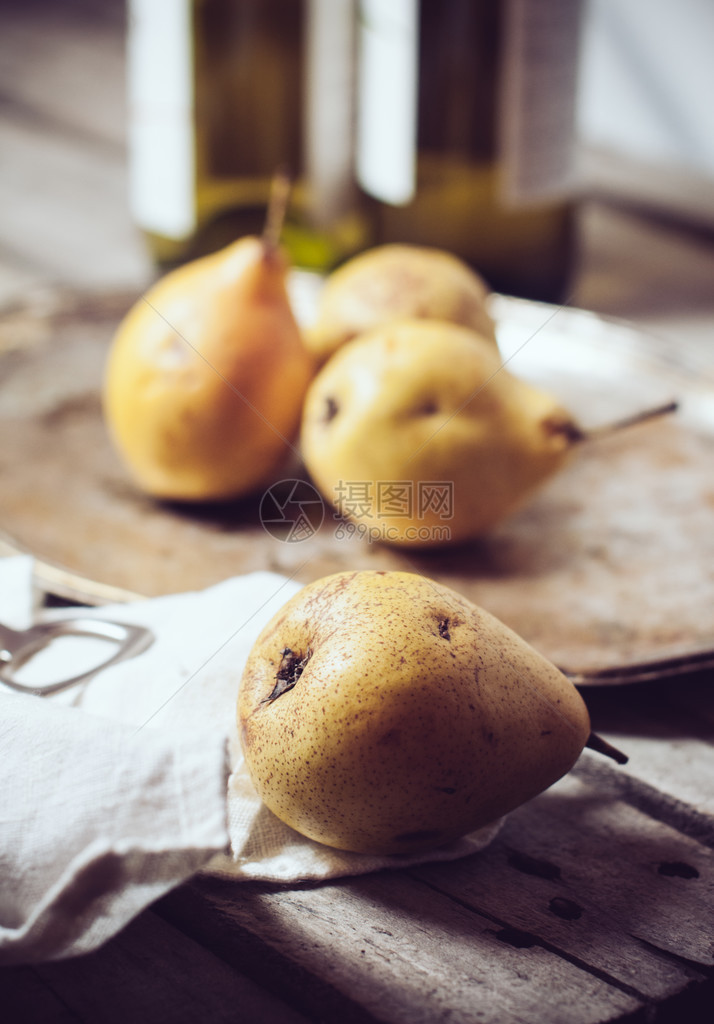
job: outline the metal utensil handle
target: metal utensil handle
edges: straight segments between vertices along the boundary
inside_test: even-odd
[[[5,626],[0,627],[0,682],[16,690],[36,695],[47,695],[56,693],[86,680],[111,665],[140,653],[152,643],[154,638],[151,631],[141,626],[88,617],[59,620],[38,624],[25,631],[12,630]],[[65,636],[85,636],[111,641],[117,645],[116,650],[108,657],[90,669],[58,681],[42,684],[27,684],[19,682],[15,677],[15,672],[33,656],[56,639]]]
[[[697,652],[639,662],[591,672],[577,672],[560,669],[576,685],[603,685],[654,681],[670,677],[685,675],[714,667],[714,648]]]

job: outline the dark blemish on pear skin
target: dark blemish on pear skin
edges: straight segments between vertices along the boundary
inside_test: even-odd
[[[449,618],[444,618],[439,621],[438,627],[439,635],[444,639],[449,640],[451,639],[449,629]]]
[[[286,692],[294,687],[310,658],[312,653],[308,648],[307,654],[296,653],[291,649],[286,647],[282,652],[282,658],[276,674],[274,688],[268,697],[263,699],[261,703],[272,702]]]
[[[438,792],[442,792],[448,795],[452,795],[456,793],[456,787],[450,787],[436,787]]]
[[[325,399],[324,408],[321,423],[328,424],[335,418],[339,411],[339,406],[336,400],[331,396],[327,396]]]

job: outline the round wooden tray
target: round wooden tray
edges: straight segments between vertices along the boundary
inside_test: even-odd
[[[451,585],[505,621],[553,661],[586,682],[623,682],[631,665],[663,659],[706,657],[714,646],[714,382],[679,365],[675,354],[633,328],[588,313],[494,296],[500,346],[511,371],[538,382],[559,395],[585,426],[592,426],[674,397],[681,403],[677,414],[582,445],[579,457],[501,528],[471,544],[427,552],[405,552],[348,535],[345,525],[326,507],[319,530],[309,526],[291,541],[271,535],[260,522],[260,494],[229,504],[191,507],[156,502],[135,490],[111,447],[102,418],[99,394],[105,358],[114,329],[135,296],[60,294],[41,295],[0,315],[0,529],[10,546],[35,554],[50,590],[95,604],[135,594],[149,596],[203,588],[231,575],[267,568],[305,582],[340,569],[393,568],[423,573]],[[299,281],[294,298],[302,316],[311,298]],[[285,472],[287,478],[307,479],[300,465]]]

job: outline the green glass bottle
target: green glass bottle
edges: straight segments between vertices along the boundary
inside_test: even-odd
[[[158,263],[172,263],[217,249],[239,236],[261,232],[273,177],[280,169],[292,176],[293,188],[283,238],[294,264],[324,271],[371,243],[369,212],[374,204],[355,186],[353,153],[355,20],[353,0],[131,0],[129,38],[130,140],[130,178],[132,211]]]
[[[554,301],[565,297],[574,262],[577,206],[572,176],[581,2],[570,0],[360,0],[357,155],[358,178],[363,188],[378,201],[376,240],[434,245],[461,256],[479,270],[497,291]]]

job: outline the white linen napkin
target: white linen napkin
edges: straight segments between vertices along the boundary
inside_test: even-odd
[[[245,660],[261,628],[300,586],[293,581],[267,571],[229,579],[205,590],[95,609],[83,609],[81,614],[147,626],[156,639],[141,655],[105,668],[87,682],[51,697],[20,696],[0,686],[0,734],[4,768],[0,786],[0,962],[26,962],[77,955],[101,944],[158,897],[199,870],[230,878],[286,882],[332,878],[426,861],[453,859],[478,851],[490,842],[500,827],[499,822],[438,850],[411,856],[377,857],[339,852],[306,839],[279,821],[260,801],[246,772],[234,725],[237,690]],[[0,622],[15,628],[28,627],[34,616],[31,558],[0,558]],[[66,638],[28,664],[22,680],[32,685],[86,668],[93,640]],[[74,614],[64,610],[45,614],[54,617]]]

